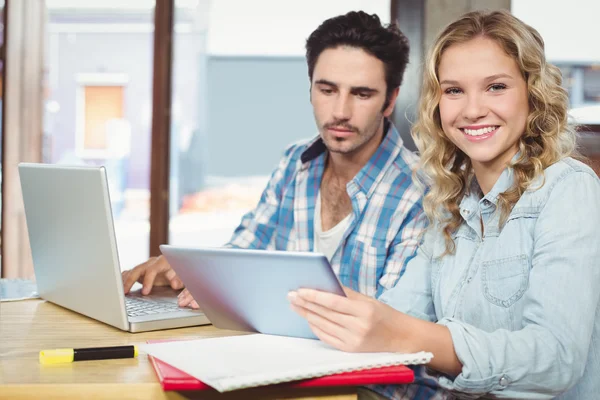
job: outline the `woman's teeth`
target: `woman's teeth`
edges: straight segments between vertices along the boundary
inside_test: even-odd
[[[498,128],[496,127],[498,126],[489,126],[491,127],[487,127],[478,129],[472,129],[464,128],[462,129],[465,134],[472,136],[480,136],[491,132]]]

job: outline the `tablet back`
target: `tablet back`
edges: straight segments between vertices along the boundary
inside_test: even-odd
[[[211,322],[218,328],[257,332],[268,334],[309,338],[316,338],[305,320],[293,311],[287,298],[287,292],[301,288],[310,288],[344,295],[343,289],[324,255],[318,253],[217,248],[188,248],[169,245],[160,245],[161,251]]]

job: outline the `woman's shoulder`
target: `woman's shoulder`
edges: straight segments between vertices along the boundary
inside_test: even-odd
[[[592,176],[597,181],[598,177],[594,170],[588,165],[581,161],[570,157],[566,157],[547,167],[544,171],[544,177],[546,181],[551,180],[559,180],[571,175],[584,174]]]
[[[585,192],[593,193],[600,189],[600,180],[594,170],[583,162],[569,157],[561,160],[551,165],[544,170],[544,173],[534,180],[515,207],[517,208],[525,206],[541,209],[554,194],[559,193],[561,198],[565,197],[569,197],[567,192],[572,192],[574,188],[584,189],[583,187],[592,188],[592,192],[586,191]]]
[[[590,166],[579,160],[570,157],[566,157],[547,167],[540,176],[533,180],[527,192],[531,194],[537,193],[536,198],[543,194],[548,195],[557,185],[564,184],[573,180],[581,180],[595,184],[600,184],[600,180],[595,172]]]
[[[547,167],[540,176],[534,179],[513,209],[511,214],[528,213],[540,213],[550,199],[557,199],[557,201],[571,201],[569,194],[575,195],[574,190],[581,190],[588,195],[595,193],[600,190],[600,180],[592,168],[587,165],[583,162],[573,158],[567,157]],[[585,188],[592,189],[587,191]]]

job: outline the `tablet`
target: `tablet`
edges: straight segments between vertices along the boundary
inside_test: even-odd
[[[161,251],[212,324],[219,328],[316,339],[306,320],[293,311],[287,298],[288,292],[302,288],[310,288],[346,296],[326,257],[320,253],[219,248],[195,248],[161,245]]]

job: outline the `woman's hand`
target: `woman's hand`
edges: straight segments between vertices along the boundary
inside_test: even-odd
[[[292,307],[295,311],[306,319],[315,335],[324,342],[343,351],[352,352],[410,352],[407,341],[403,340],[405,329],[404,323],[408,316],[379,301],[354,291],[348,288],[344,288],[347,297],[309,289],[301,289],[288,295]]]
[[[455,376],[461,373],[462,365],[455,352],[450,332],[447,327],[432,322],[421,320],[398,311],[384,303],[344,287],[346,297],[310,289],[301,289],[288,295],[293,309],[306,319],[316,336],[324,342],[343,351],[352,352],[390,352],[413,353],[420,351],[432,352],[434,357],[428,365],[432,368],[448,375]]]

